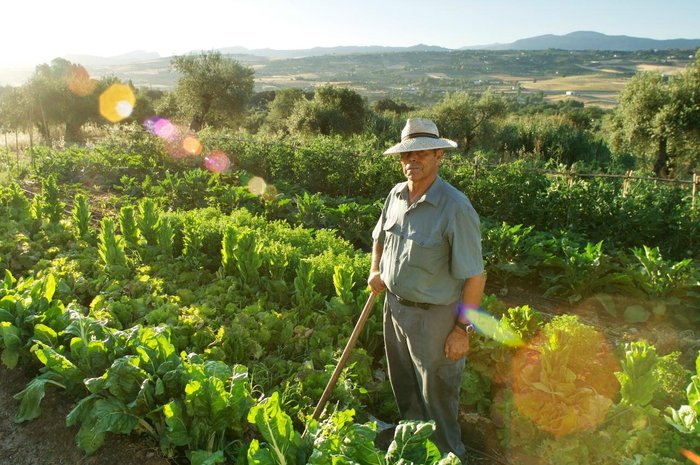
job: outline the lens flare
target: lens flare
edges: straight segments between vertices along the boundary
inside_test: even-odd
[[[521,347],[524,343],[522,338],[511,329],[500,323],[501,322],[488,313],[478,309],[468,308],[460,308],[460,311],[464,313],[468,321],[472,323],[477,331],[486,336],[500,343],[510,347]]]
[[[681,449],[681,453],[692,462],[697,465],[700,465],[700,455],[697,454],[689,450],[685,449]]]
[[[212,153],[205,156],[204,159],[204,165],[206,169],[212,172],[217,173],[221,173],[225,172],[229,170],[231,166],[231,162],[228,156],[224,153],[220,151],[213,151]]]
[[[247,185],[250,192],[255,195],[261,196],[266,193],[267,186],[266,182],[260,177],[254,176],[248,181]]]
[[[64,79],[69,90],[74,94],[81,97],[89,95],[93,93],[96,87],[96,81],[90,78],[88,71],[81,65],[77,64],[73,64],[66,72]]]
[[[144,122],[144,126],[149,132],[166,140],[173,140],[177,135],[177,127],[168,120],[168,119],[155,116],[149,118]]]
[[[575,320],[561,318],[548,323],[540,333],[514,355],[512,363],[513,374],[512,387],[515,404],[519,412],[530,419],[541,429],[557,437],[575,432],[594,429],[603,422],[619,390],[619,385],[615,374],[620,368],[610,346],[602,335],[593,328],[579,323]]]
[[[120,121],[130,116],[133,110],[136,101],[135,96],[130,86],[123,84],[113,84],[100,95],[99,102],[100,114],[109,121],[115,123]]]
[[[200,141],[194,136],[186,136],[182,142],[182,148],[188,153],[192,155],[198,155],[203,151],[203,147]]]

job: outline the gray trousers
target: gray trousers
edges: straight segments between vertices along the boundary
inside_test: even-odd
[[[407,420],[435,420],[436,428],[431,439],[443,453],[452,452],[463,460],[466,454],[465,448],[461,440],[461,433],[458,421],[460,384],[465,362],[464,358],[455,362],[445,357],[444,346],[447,337],[454,326],[456,316],[455,305],[440,306],[436,305],[427,310],[399,304],[393,294],[387,292],[384,305],[383,324],[386,355],[388,364],[388,375],[401,417]]]

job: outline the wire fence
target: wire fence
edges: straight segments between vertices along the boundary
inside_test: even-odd
[[[635,175],[633,170],[629,170],[622,174],[596,173],[589,173],[577,172],[574,168],[568,171],[558,171],[532,167],[531,170],[537,173],[553,176],[561,176],[569,179],[569,187],[576,178],[598,178],[623,179],[623,196],[627,196],[630,186],[630,180],[659,183],[668,183],[691,188],[691,201],[692,209],[695,210],[698,203],[697,200],[700,183],[700,174],[694,173],[691,179],[665,178]],[[481,164],[476,160],[472,163],[474,171],[474,177],[476,178],[480,169],[495,168],[501,165],[496,164]]]

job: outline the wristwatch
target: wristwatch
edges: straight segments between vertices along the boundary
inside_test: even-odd
[[[463,330],[467,333],[469,334],[473,332],[474,331],[474,327],[472,323],[464,323],[458,320],[455,321],[455,326],[462,329]]]

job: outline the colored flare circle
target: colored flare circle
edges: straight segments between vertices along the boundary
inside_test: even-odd
[[[130,116],[133,110],[135,103],[135,96],[132,90],[128,85],[122,84],[113,84],[101,94],[99,100],[100,114],[109,121],[115,123],[120,121]]]

